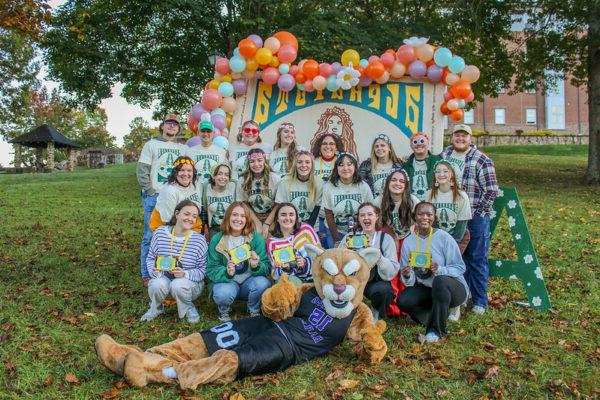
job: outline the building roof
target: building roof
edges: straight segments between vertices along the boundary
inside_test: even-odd
[[[78,148],[82,147],[64,136],[51,126],[46,124],[43,124],[25,134],[10,140],[9,143],[14,143],[24,145],[30,147],[46,147],[49,142],[54,142],[55,148]]]

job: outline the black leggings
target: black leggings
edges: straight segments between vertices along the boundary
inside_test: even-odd
[[[448,276],[435,276],[431,288],[419,283],[405,289],[398,298],[397,303],[399,308],[408,313],[414,321],[421,324],[426,327],[426,332],[433,330],[440,336],[446,336],[446,323],[449,312],[449,308],[459,306],[466,300],[467,294],[463,285],[455,278]]]
[[[380,319],[386,315],[386,311],[387,307],[391,304],[394,299],[394,293],[390,282],[388,281],[378,280],[369,282],[366,286],[364,292],[365,297],[370,300],[373,308],[379,312]]]

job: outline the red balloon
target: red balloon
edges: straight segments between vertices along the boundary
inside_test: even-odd
[[[464,115],[464,113],[462,109],[456,109],[458,110],[453,110],[450,114],[451,119],[455,121],[459,121],[463,119]]]
[[[396,57],[394,53],[387,52],[383,54],[382,54],[380,58],[380,60],[388,70],[391,66],[395,63]]]
[[[244,39],[239,42],[238,46],[240,54],[241,55],[246,58],[250,58],[254,56],[257,51],[257,46],[255,42],[250,39]]]
[[[314,60],[307,60],[304,64],[302,68],[302,71],[307,78],[312,80],[313,78],[319,74],[319,64]]]
[[[320,75],[326,78],[330,76],[333,71],[333,69],[331,65],[327,63],[321,63],[319,66],[319,75]]]
[[[281,31],[274,34],[273,37],[277,38],[280,42],[281,46],[283,46],[287,44],[291,45],[297,52],[299,47],[298,42],[295,36],[289,32],[285,31]]]
[[[295,79],[297,83],[304,83],[306,80],[307,79],[303,72],[299,71],[295,76]]]
[[[385,72],[385,67],[384,65],[381,61],[377,60],[368,65],[365,70],[366,75],[372,79],[376,79],[382,76]]]
[[[444,96],[444,101],[446,102],[454,98],[454,97],[450,92],[446,92],[445,94],[444,92],[443,98]]]
[[[285,44],[280,47],[277,53],[277,56],[280,62],[283,63],[287,64],[291,63],[296,59],[297,55],[297,51],[293,46],[289,44]]]
[[[397,57],[400,62],[406,65],[408,65],[417,58],[416,53],[416,52],[413,46],[406,44],[401,46],[400,46],[397,52]]]
[[[262,79],[264,82],[272,85],[276,83],[280,75],[280,74],[277,68],[272,67],[268,67],[262,71],[262,76],[261,74]]]
[[[296,65],[291,65],[288,73],[293,76],[295,76],[299,71],[299,67]]]

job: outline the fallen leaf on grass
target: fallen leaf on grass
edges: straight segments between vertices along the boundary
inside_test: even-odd
[[[54,381],[52,377],[48,376],[49,377],[44,378],[43,382],[43,386],[46,387],[52,385]]]
[[[116,398],[119,394],[119,392],[117,388],[113,387],[112,386],[109,390],[101,394],[101,399],[106,400],[112,399]]]
[[[444,397],[449,393],[445,390],[440,390],[435,394],[439,397]]]
[[[79,379],[72,373],[68,372],[70,373],[66,373],[64,377],[65,381],[71,384],[75,384],[75,385],[80,383]]]
[[[486,372],[485,371],[484,378],[490,378],[498,375],[499,368],[497,365],[493,365],[495,366],[491,366]]]
[[[345,390],[353,389],[357,386],[359,382],[356,380],[344,379],[339,382],[340,389],[341,388]]]
[[[241,393],[237,392],[229,397],[229,400],[245,400],[244,396]]]
[[[335,370],[335,371],[329,374],[325,379],[326,382],[330,382],[338,378],[342,375],[343,375],[343,371],[341,370]]]
[[[118,389],[121,389],[129,387],[129,385],[124,381],[117,381],[113,382],[112,386]]]

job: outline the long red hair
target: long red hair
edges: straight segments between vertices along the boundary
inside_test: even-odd
[[[234,208],[239,207],[243,208],[246,219],[246,223],[242,231],[242,236],[250,236],[254,232],[256,228],[253,220],[251,217],[252,213],[248,205],[243,202],[239,201],[235,201],[228,207],[225,213],[223,220],[221,224],[221,232],[225,235],[231,235],[232,231],[230,223],[231,216]]]

